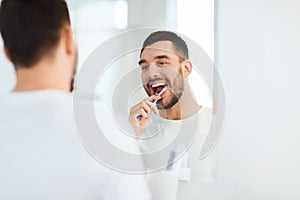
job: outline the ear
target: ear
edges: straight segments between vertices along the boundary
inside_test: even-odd
[[[11,63],[12,61],[7,48],[4,46],[3,45],[3,50],[6,57]]]
[[[74,41],[73,32],[70,26],[71,25],[66,25],[64,29],[63,36],[64,34],[65,42],[66,52],[68,55],[72,55],[76,54],[76,46]]]
[[[192,70],[192,64],[189,60],[185,60],[183,63],[183,77],[185,78],[189,78],[187,77],[191,74]]]

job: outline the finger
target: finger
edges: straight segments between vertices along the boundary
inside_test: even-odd
[[[148,118],[149,116],[146,111],[142,108],[140,110],[140,114],[138,115],[142,115],[143,118]]]
[[[149,97],[149,98],[152,103],[153,100],[157,101],[162,98],[159,96],[153,95]]]
[[[151,102],[150,100],[145,102],[147,103],[147,104],[155,114],[158,114],[158,110],[156,104]]]
[[[151,112],[152,108],[151,110],[152,105],[150,105],[152,104],[148,105],[147,101],[145,101],[142,103],[142,107],[149,116],[151,113]]]
[[[140,103],[132,107],[131,107],[130,111],[131,115],[133,114],[137,114],[135,113],[140,112],[140,109],[143,108],[143,102],[140,102]]]
[[[133,113],[132,112],[130,118],[133,122],[137,122],[144,118],[148,118],[149,116],[146,111],[142,108],[139,109],[139,110]]]
[[[130,110],[130,115],[132,115],[136,113],[136,111],[137,113],[140,108],[141,108],[141,104],[140,103],[136,105],[131,107]]]

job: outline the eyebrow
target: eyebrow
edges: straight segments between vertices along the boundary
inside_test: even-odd
[[[138,63],[140,65],[146,62],[146,60],[145,59],[141,59]]]
[[[155,60],[160,59],[170,59],[170,57],[166,55],[159,55],[154,58]],[[145,59],[141,59],[138,63],[140,65],[146,62],[146,60]]]
[[[157,56],[154,58],[155,60],[160,59],[170,59],[170,57],[166,55],[161,55]]]

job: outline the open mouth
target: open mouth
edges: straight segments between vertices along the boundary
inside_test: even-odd
[[[149,86],[150,84],[151,95],[158,95],[163,89],[164,88],[168,86],[168,84],[163,82],[156,82],[154,83],[150,83]],[[160,95],[162,97],[163,96],[165,92],[162,92],[164,93]]]

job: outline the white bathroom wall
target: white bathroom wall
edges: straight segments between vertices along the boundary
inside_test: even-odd
[[[299,187],[300,183],[300,158],[298,154],[300,150],[300,134],[299,121],[300,107],[299,103],[300,97],[300,59],[299,55],[300,49],[300,1],[294,0],[221,0],[216,2],[216,42],[215,53],[216,63],[224,83],[226,98],[226,118],[223,135],[218,145],[217,181],[213,183],[204,183],[199,189],[203,194],[203,199],[210,200],[280,200],[284,199],[293,200],[300,199]]]

